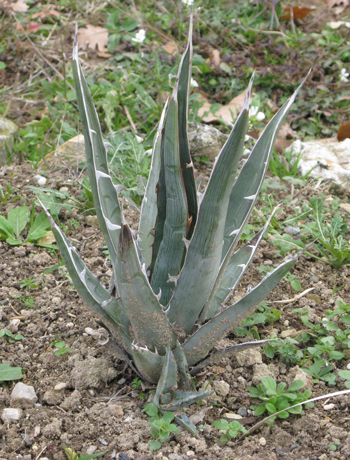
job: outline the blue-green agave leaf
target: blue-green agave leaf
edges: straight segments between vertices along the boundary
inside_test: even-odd
[[[232,254],[256,201],[262,184],[266,174],[272,149],[279,130],[288,112],[307,77],[306,77],[291,97],[281,108],[267,125],[248,158],[232,188],[229,203],[225,225],[224,242],[222,254],[223,263],[220,270],[224,270],[229,261]]]
[[[157,298],[152,290],[147,277],[145,267],[141,267],[134,240],[128,224],[123,224],[120,236],[119,247],[119,251],[121,262],[121,271],[119,274],[119,285],[122,302],[130,320],[135,341],[140,346],[149,348],[152,351],[158,350],[161,355],[165,355],[167,347],[174,348],[176,344],[176,336]]]
[[[63,260],[67,268],[74,285],[79,294],[88,305],[112,325],[114,332],[121,336],[128,352],[130,350],[132,339],[129,333],[129,326],[130,322],[119,299],[112,297],[99,281],[86,266],[73,246],[53,220],[50,214],[43,204],[38,200],[46,214],[50,222],[51,228],[62,255]]]
[[[72,68],[79,110],[82,121],[89,178],[92,193],[96,212],[100,227],[107,245],[113,266],[114,276],[117,290],[118,292],[118,275],[119,269],[118,244],[122,218],[121,211],[118,198],[118,194],[109,174],[107,159],[106,147],[103,139],[100,125],[90,92],[81,69],[78,56],[78,50],[77,37],[76,35],[74,46]]]
[[[198,329],[183,345],[183,349],[186,355],[189,367],[194,365],[205,358],[216,343],[242,322],[247,317],[251,315],[255,310],[257,305],[275,288],[278,283],[295,264],[302,251],[300,252],[283,263],[272,272],[268,274],[260,283],[241,299],[218,314],[212,319]]]
[[[138,246],[142,252],[142,256],[148,268],[151,265],[154,240],[154,229],[156,224],[157,214],[157,186],[159,179],[161,159],[161,146],[164,123],[168,103],[167,102],[163,110],[155,138],[152,153],[152,159],[150,171],[145,193],[142,203],[139,227]]]
[[[243,149],[245,134],[249,117],[249,102],[251,95],[253,77],[249,85],[242,111],[238,118],[230,136],[219,155],[216,162],[199,210],[197,221],[193,236],[190,242],[184,265],[177,282],[177,287],[169,306],[168,316],[171,322],[175,322],[184,329],[187,334],[191,331],[209,297],[216,280],[221,261],[225,223],[230,194]]]
[[[159,407],[159,402],[161,395],[162,395],[168,392],[176,385],[177,379],[177,366],[175,358],[172,352],[168,346],[166,353],[165,359],[160,376],[157,386],[156,393],[154,397],[153,402],[155,404]]]
[[[185,248],[184,239],[186,235],[188,219],[187,204],[185,191],[181,173],[179,149],[178,111],[177,94],[177,83],[170,101],[165,123],[163,137],[162,141],[164,144],[161,169],[164,176],[164,182],[165,190],[159,190],[159,193],[165,193],[165,217],[162,235],[162,239],[159,246],[151,277],[151,283],[153,291],[157,293],[161,293],[160,301],[162,305],[167,305],[172,295],[175,284],[170,278],[177,276],[181,268]]]
[[[161,402],[160,409],[164,411],[175,411],[183,408],[190,405],[195,402],[208,397],[214,392],[210,391],[172,391],[174,392],[164,394],[161,398]]]
[[[277,206],[270,216],[262,230],[257,233],[251,240],[232,255],[226,268],[222,278],[217,287],[215,285],[213,291],[214,295],[211,295],[200,317],[200,321],[204,322],[208,319],[212,318],[223,306],[223,305],[233,291],[243,275],[248,268],[260,243],[270,224],[272,218],[278,208]]]
[[[152,351],[147,348],[141,347],[134,343],[133,343],[131,348],[131,352],[132,358],[137,368],[144,379],[152,383],[157,383],[159,380],[163,366],[165,362],[166,356],[161,356],[157,353]]]
[[[191,75],[193,49],[192,42],[193,15],[191,14],[187,48],[182,57],[179,68],[178,75],[178,110],[179,132],[179,145],[182,176],[186,193],[188,208],[188,219],[189,219],[187,235],[187,239],[191,238],[197,217],[197,196],[193,170],[193,164],[190,155],[188,137],[188,109]]]

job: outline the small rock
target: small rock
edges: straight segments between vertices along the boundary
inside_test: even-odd
[[[98,388],[103,383],[107,383],[118,375],[117,370],[111,365],[107,359],[90,357],[82,361],[77,361],[74,363],[74,367],[71,373],[71,377],[74,388],[79,390],[91,388]]]
[[[28,434],[24,433],[22,433],[21,436],[24,442],[27,447],[31,447],[32,446],[34,442],[33,441]]]
[[[37,182],[39,186],[45,186],[47,182],[47,179],[44,177],[40,175],[35,175],[34,178]]]
[[[319,278],[317,275],[313,274],[312,274],[309,279],[310,282],[314,283],[318,283],[320,279]]]
[[[36,425],[34,429],[34,433],[33,436],[34,438],[38,436],[39,436],[39,435],[41,432],[41,427],[38,425]]]
[[[56,384],[54,388],[55,391],[59,391],[63,390],[67,388],[67,383],[65,382],[60,382]]]
[[[259,440],[259,444],[262,446],[265,446],[267,442],[265,438],[263,437],[262,436]]]
[[[63,401],[64,397],[64,393],[60,391],[50,390],[49,390],[45,392],[43,396],[43,400],[46,404],[50,406],[54,406],[58,405]]]
[[[225,397],[229,394],[230,388],[229,384],[227,382],[223,381],[213,381],[212,383],[212,387],[216,394],[219,396],[224,398]]]
[[[275,378],[278,374],[278,370],[276,368],[273,364],[265,365],[267,364],[263,363],[261,364],[257,364],[254,366],[253,373],[252,381],[254,385],[258,385],[263,377],[271,377]]]
[[[88,455],[92,455],[96,452],[97,448],[97,446],[91,445],[93,446],[89,446],[86,451],[87,456]]]
[[[188,134],[188,139],[189,139],[191,155],[194,156],[207,156],[209,160],[213,160],[219,153],[228,138],[228,135],[222,133],[217,129],[211,126],[198,123],[189,123]]]
[[[99,443],[105,446],[108,446],[108,442],[102,438],[98,438]]]
[[[55,305],[59,305],[61,302],[61,297],[55,296],[57,297],[54,297],[51,299],[51,303]]]
[[[98,221],[97,216],[91,216],[87,215],[86,217],[85,215],[85,221],[88,226],[94,227],[98,227],[99,225]]]
[[[310,300],[312,300],[316,302],[316,304],[320,304],[321,302],[321,298],[320,296],[316,294],[311,293],[307,295],[307,298]]]
[[[53,437],[55,438],[59,438],[61,434],[62,424],[62,420],[55,418],[53,418],[52,422],[48,424],[43,428],[42,433],[45,436],[49,438],[49,439]]]
[[[74,390],[71,394],[70,396],[66,397],[62,403],[60,405],[61,408],[67,411],[67,410],[71,410],[72,411],[77,409],[80,404],[82,396],[81,395],[80,391],[76,390]]]
[[[237,412],[237,413],[243,417],[247,417],[248,415],[247,409],[244,407],[240,407]]]
[[[187,451],[186,454],[188,457],[194,457],[195,456],[195,452],[191,451]]]
[[[300,229],[299,227],[287,226],[284,228],[284,232],[292,236],[296,236],[300,233]]]
[[[239,420],[243,418],[241,415],[234,413],[227,413],[223,415],[223,417],[231,421],[234,420]]]
[[[90,395],[90,396],[94,397],[95,395],[95,391],[93,389],[89,389],[88,392]]]
[[[323,406],[324,410],[333,410],[335,408],[335,404],[331,403],[329,404],[327,404]]]
[[[33,406],[36,402],[38,398],[37,397],[33,386],[26,385],[21,382],[20,382],[15,385],[15,386],[12,391],[11,396],[11,402],[12,404],[29,405]]]
[[[288,384],[290,385],[293,381],[298,380],[302,380],[305,384],[305,388],[310,389],[312,389],[313,385],[313,380],[311,376],[298,366],[294,366],[296,367],[291,368],[288,374],[287,379]]]
[[[13,408],[5,408],[2,413],[1,418],[2,419],[4,423],[17,421],[21,418],[22,414],[22,410],[21,409]]]
[[[249,349],[243,350],[236,354],[236,358],[239,365],[243,367],[262,363],[262,354],[260,349],[258,348],[253,348]]]
[[[122,406],[116,404],[112,404],[108,406],[108,410],[112,413],[111,414],[117,417],[120,417],[124,415],[123,409]]]

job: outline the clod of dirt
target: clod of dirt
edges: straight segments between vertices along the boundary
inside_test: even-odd
[[[74,388],[80,390],[91,388],[99,388],[103,384],[108,383],[118,375],[117,371],[107,359],[90,357],[82,361],[75,361],[71,376],[71,383]]]

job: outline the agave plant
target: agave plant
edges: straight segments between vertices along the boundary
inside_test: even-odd
[[[192,56],[192,18],[188,43],[179,66],[178,76],[172,93],[163,111],[154,142],[151,169],[142,206],[138,232],[131,230],[123,215],[119,194],[110,177],[107,160],[108,144],[104,141],[93,101],[79,63],[77,42],[74,46],[72,66],[77,97],[84,132],[88,171],[97,217],[108,248],[113,270],[113,274],[109,289],[105,288],[86,266],[72,245],[46,211],[63,258],[76,289],[87,304],[99,314],[110,331],[127,361],[145,381],[158,384],[154,401],[162,410],[176,410],[208,395],[206,391],[195,391],[192,384],[191,373],[211,360],[213,347],[255,309],[296,262],[298,255],[290,257],[239,300],[226,307],[225,303],[248,267],[269,223],[248,243],[236,250],[237,243],[255,203],[267,170],[271,151],[278,131],[300,88],[290,98],[268,124],[241,170],[237,172],[243,149],[248,120],[253,76],[248,87],[243,108],[226,143],[216,160],[209,182],[203,195],[198,199],[187,135],[188,106]]]

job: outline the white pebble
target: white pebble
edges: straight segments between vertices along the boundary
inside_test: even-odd
[[[36,175],[35,177],[34,175],[34,178],[37,182],[39,186],[43,186],[46,185],[47,181],[48,180],[44,177],[40,175]]]
[[[346,367],[347,367],[348,370],[350,370],[350,363],[348,363]]]
[[[331,410],[335,408],[335,404],[331,403],[332,404],[327,404],[323,406],[324,408],[324,410]]]
[[[2,413],[1,418],[5,424],[7,422],[12,422],[17,421],[21,418],[22,414],[22,410],[21,409],[9,408],[5,408]]]
[[[267,442],[265,438],[263,437],[262,436],[259,440],[259,444],[262,446],[265,446]]]

